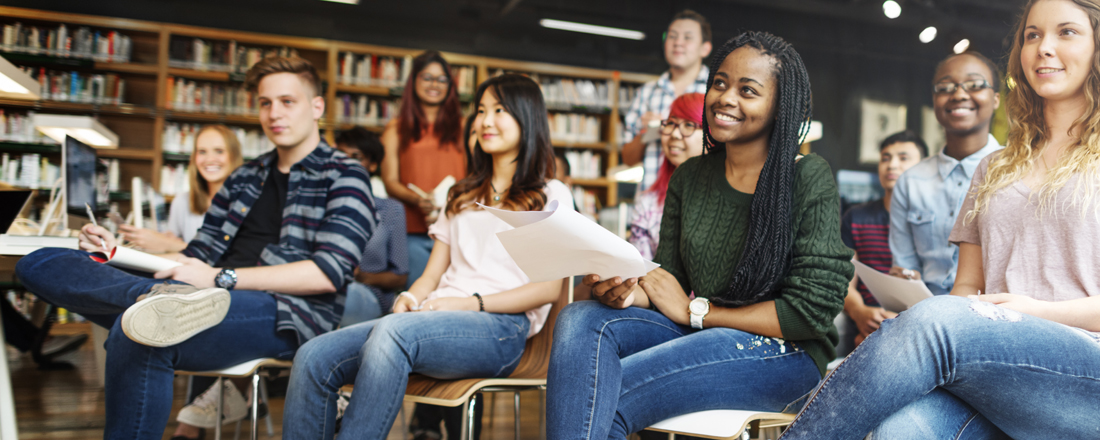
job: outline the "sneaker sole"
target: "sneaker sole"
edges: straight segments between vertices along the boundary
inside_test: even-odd
[[[123,332],[133,341],[146,346],[161,347],[176,345],[207,329],[221,323],[230,308],[231,296],[227,290],[219,288],[209,288],[184,295],[157,295],[138,302],[124,312],[121,323]]]

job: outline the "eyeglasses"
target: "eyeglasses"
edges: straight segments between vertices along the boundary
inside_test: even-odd
[[[944,82],[933,85],[933,94],[953,94],[960,87],[965,91],[969,93],[976,92],[991,87],[988,81],[981,79],[966,80],[960,83]]]
[[[678,123],[669,119],[661,121],[661,133],[667,135],[671,135],[676,127],[679,127],[682,136],[687,137],[691,136],[700,126],[694,122],[689,121],[685,121]]]
[[[450,80],[446,75],[433,76],[428,73],[423,73],[418,77],[422,82],[428,83],[435,82],[442,85],[448,85]]]

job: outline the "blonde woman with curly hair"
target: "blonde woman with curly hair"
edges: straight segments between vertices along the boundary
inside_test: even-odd
[[[960,246],[958,275],[950,296],[930,298],[884,324],[824,380],[782,439],[862,438],[872,430],[874,438],[904,439],[977,438],[1096,438],[1100,433],[1100,276],[1096,263],[1100,255],[1100,56],[1100,0],[1031,0],[1016,29],[1008,70],[1015,83],[1009,94],[1010,135],[1007,148],[982,160],[950,239]]]

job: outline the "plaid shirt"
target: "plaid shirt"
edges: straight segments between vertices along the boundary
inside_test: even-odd
[[[666,71],[655,81],[645,83],[639,90],[628,111],[624,116],[624,132],[622,136],[623,143],[629,143],[644,128],[641,124],[641,117],[648,112],[660,113],[662,119],[667,118],[672,104],[676,97],[675,88],[670,79],[670,74]],[[655,181],[658,170],[663,159],[663,154],[658,140],[649,143],[645,146],[643,162],[644,176],[638,191],[643,190],[649,187]],[[703,64],[695,81],[684,93],[706,93],[706,86],[709,75],[709,68]]]
[[[378,220],[367,173],[362,166],[330,147],[323,140],[309,155],[291,167],[279,243],[266,245],[257,265],[271,266],[306,260],[313,261],[338,290],[334,293],[305,296],[295,296],[271,292],[277,303],[277,319],[276,330],[293,332],[301,343],[336,328],[343,313],[346,286],[353,278],[353,269],[360,261],[368,240],[377,227]],[[233,172],[213,200],[205,217],[203,225],[183,253],[212,265],[216,264],[232,244],[245,217],[261,194],[262,184],[277,161],[277,151],[272,151],[250,161]]]

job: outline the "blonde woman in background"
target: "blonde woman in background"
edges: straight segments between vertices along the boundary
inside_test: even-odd
[[[136,246],[153,253],[172,253],[182,251],[202,225],[205,214],[214,196],[221,188],[227,177],[243,163],[239,141],[236,136],[226,125],[205,125],[197,134],[188,169],[190,191],[176,195],[169,209],[168,230],[162,233],[152,229],[137,228],[130,225],[120,225],[119,229],[125,239]]]
[[[1100,428],[1100,279],[1096,263],[1100,253],[1100,129],[1100,0],[1031,0],[1016,29],[1008,69],[1016,84],[1009,94],[1010,133],[1007,148],[982,159],[949,240],[959,245],[959,267],[951,296],[928,298],[897,317],[883,322],[821,385],[782,439],[856,439],[872,431],[872,438],[904,439],[1097,438]]]

